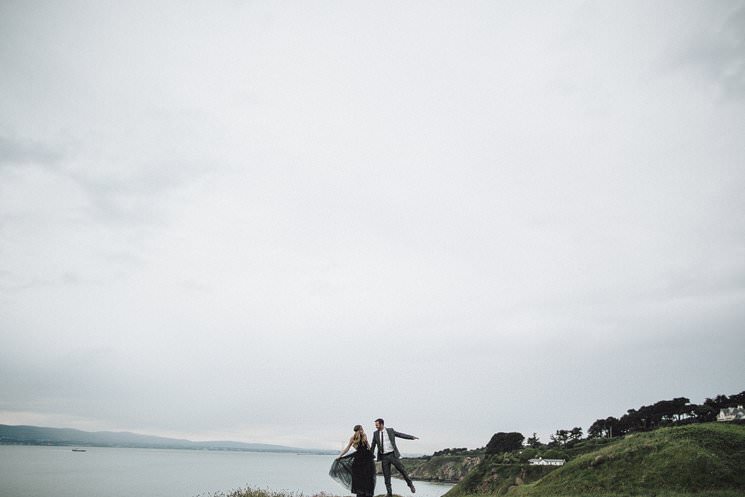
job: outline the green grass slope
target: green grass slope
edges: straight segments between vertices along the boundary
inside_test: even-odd
[[[495,463],[490,459],[485,459],[470,472],[444,496],[447,497],[461,497],[471,495],[505,495],[511,488],[541,479],[556,468],[544,466],[531,466],[527,464],[503,464]]]
[[[535,482],[514,488],[511,494],[517,497],[543,497],[593,495],[684,495],[688,494],[711,495],[745,495],[745,425],[706,423],[657,430],[628,436],[594,451],[581,455]]]

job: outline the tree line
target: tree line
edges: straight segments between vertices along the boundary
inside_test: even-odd
[[[613,416],[596,420],[587,430],[587,439],[613,438],[636,432],[647,431],[666,426],[710,422],[715,421],[720,409],[745,405],[745,391],[731,395],[718,395],[712,398],[708,398],[700,405],[691,403],[688,398],[682,397],[657,402],[649,406],[642,406],[636,409],[630,409],[623,415],[617,418]],[[557,454],[563,449],[568,449],[584,438],[581,426],[568,429],[561,429],[552,434],[548,443],[542,443],[535,433],[526,439],[520,432],[496,432],[484,448],[470,451],[464,448],[445,449],[437,452],[433,455],[454,455],[482,451],[489,455],[506,454],[531,448],[526,454],[531,455],[535,452],[546,457]]]
[[[501,432],[494,434],[485,447],[486,454],[496,454],[520,450],[526,447],[534,449],[557,449],[571,446],[575,442],[581,440],[583,436],[583,431],[581,427],[575,427],[570,430],[560,429],[550,436],[550,442],[544,444],[540,440],[536,433],[526,439],[520,432]]]
[[[611,438],[623,436],[630,433],[653,430],[660,427],[685,424],[702,423],[715,421],[717,416],[721,409],[745,404],[745,390],[743,392],[729,396],[725,395],[718,395],[713,398],[708,398],[700,405],[691,403],[688,398],[682,397],[660,401],[648,406],[642,406],[637,409],[630,409],[623,415],[617,418],[613,416],[596,420],[588,430],[588,438]]]

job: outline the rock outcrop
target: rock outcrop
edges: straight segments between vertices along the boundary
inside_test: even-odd
[[[467,474],[481,462],[482,456],[434,456],[426,458],[403,458],[402,460],[412,480],[452,483],[460,482]],[[380,466],[378,462],[378,472],[381,473]]]

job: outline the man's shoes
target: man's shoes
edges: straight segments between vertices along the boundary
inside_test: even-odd
[[[416,493],[416,490],[413,483],[409,483],[408,485],[412,493]]]

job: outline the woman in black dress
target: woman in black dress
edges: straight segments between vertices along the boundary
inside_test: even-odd
[[[348,444],[333,463],[329,475],[358,497],[373,497],[376,479],[376,471],[374,459],[367,437],[361,425],[355,425],[354,432]],[[345,456],[351,447],[357,449],[353,453]]]

